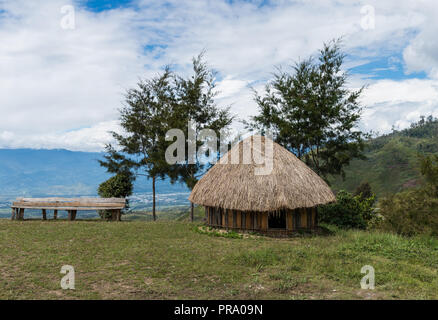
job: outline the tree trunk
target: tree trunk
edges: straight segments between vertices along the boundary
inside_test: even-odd
[[[194,220],[194,205],[191,201],[191,206],[190,217],[192,223]]]
[[[155,177],[153,177],[152,180],[153,180],[152,182],[153,186],[152,184],[153,194],[153,209],[152,207],[153,220],[156,221],[156,200],[155,196],[156,198],[155,183]]]

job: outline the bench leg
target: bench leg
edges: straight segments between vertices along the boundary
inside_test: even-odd
[[[19,211],[19,220],[24,220],[24,211],[25,209],[24,208],[20,208]]]
[[[121,221],[121,210],[117,210],[117,221]]]
[[[77,211],[75,210],[68,210],[68,219],[69,221],[73,221],[75,220]]]
[[[42,218],[43,220],[47,220],[46,209],[42,209]]]
[[[117,212],[117,210],[111,210],[111,221],[117,221],[118,217]]]
[[[54,214],[53,219],[56,220],[57,220],[57,218],[58,210],[54,210]]]
[[[14,208],[12,208],[11,220],[15,220],[16,213],[16,209]]]

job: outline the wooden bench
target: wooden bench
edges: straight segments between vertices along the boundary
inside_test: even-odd
[[[12,213],[11,220],[24,220],[24,213],[25,209],[33,209],[42,210],[42,216],[43,220],[47,220],[46,214],[48,210],[54,210],[54,219],[57,219],[57,214],[59,210],[64,210],[68,212],[68,220],[73,221],[76,217],[77,211],[100,210],[109,210],[111,213],[111,220],[117,221],[121,221],[121,210],[125,208],[126,202],[124,198],[17,198],[12,204]]]

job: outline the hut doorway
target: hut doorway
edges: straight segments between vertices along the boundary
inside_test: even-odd
[[[286,229],[286,212],[283,210],[275,212],[273,212],[269,213],[268,218],[268,228],[271,229]]]

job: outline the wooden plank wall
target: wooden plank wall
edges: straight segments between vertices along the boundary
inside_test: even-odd
[[[247,212],[219,209],[221,208],[206,207],[206,212],[207,224],[211,226],[234,229],[255,230],[259,230],[264,232],[268,231],[268,214],[252,212]],[[300,229],[307,228],[309,229],[317,226],[317,208],[300,208],[298,209],[286,211],[286,230],[293,231]]]
[[[307,226],[307,212],[305,208],[300,208],[301,220],[300,218],[301,226],[302,228],[306,228]]]
[[[260,217],[261,220],[260,225],[260,230],[263,231],[267,231],[268,229],[268,215],[266,214],[261,214]]]
[[[288,212],[287,210],[286,221],[286,226],[287,230],[293,231],[294,230],[293,223],[293,217],[294,211],[289,210]]]

